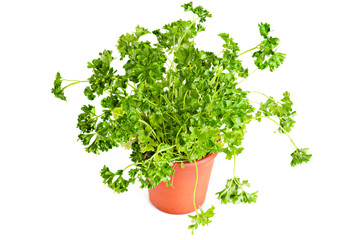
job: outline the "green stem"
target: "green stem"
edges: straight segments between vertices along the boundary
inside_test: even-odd
[[[177,139],[179,134],[183,128],[183,127],[187,121],[191,118],[191,116],[187,118],[185,122],[181,125],[179,130],[176,135],[175,142]],[[199,114],[195,114],[194,116],[198,115]]]
[[[166,113],[166,114],[176,121],[179,125],[182,125],[177,117],[175,116],[169,115],[171,114]]]
[[[128,168],[137,164],[140,164],[138,163],[134,163],[132,164],[131,164],[124,168],[123,171],[124,171]]]
[[[297,145],[295,144],[293,140],[286,131],[283,127],[281,127],[279,123],[278,123],[273,119],[267,116],[257,116],[259,117],[254,117],[247,120],[249,121],[255,119],[262,118],[266,118],[272,121],[277,125],[278,125],[281,130],[282,130],[284,134],[286,134],[289,139],[295,148],[298,149]]]
[[[239,84],[243,82],[255,73],[258,69],[259,68],[255,69],[256,70],[252,71],[252,73],[248,75],[249,76],[243,79],[243,80],[238,83]]]
[[[191,24],[184,33],[179,40],[177,46],[177,50],[174,50],[175,53],[179,48],[183,39],[189,31],[192,26],[193,25],[195,24],[198,19],[199,21],[199,18],[197,18],[193,20]]]
[[[193,203],[197,216],[198,214],[198,213],[195,200],[196,194],[196,189],[198,182],[198,169],[196,161],[194,161],[196,170],[196,177],[194,189],[193,198]]]
[[[218,82],[219,78],[217,78],[216,86],[215,86],[213,95],[212,95],[210,104],[212,104],[215,96],[221,89],[221,88],[217,90],[216,89],[218,85]],[[222,69],[221,67],[219,72],[218,70],[215,76],[211,81],[210,84],[214,84],[211,82],[213,82],[216,77],[217,77],[219,73],[223,71],[223,67]],[[208,112],[209,114],[209,109]]]
[[[160,144],[161,141],[160,140],[157,136],[153,128],[146,122],[141,119],[139,119],[139,121],[145,124],[150,127],[151,130],[154,136],[158,141]]]
[[[78,82],[74,82],[66,86],[61,89],[62,91],[66,89],[68,87],[72,85],[73,85],[83,82],[89,82],[87,81],[76,81]]]
[[[84,80],[71,80],[65,79],[61,79],[62,81],[66,81],[79,82],[89,82],[88,80],[84,81],[86,80],[82,81]]]
[[[131,87],[131,89],[132,87],[134,91],[135,89],[135,87],[131,85],[131,84],[127,82],[127,85]]]
[[[234,153],[234,163],[233,174],[233,178],[235,178],[235,174],[236,164],[236,156]]]
[[[188,89],[184,95],[183,102],[183,109],[185,109],[185,102],[186,96],[189,90]]]
[[[103,114],[99,115],[98,115],[94,118],[97,119],[105,114],[104,112]]]
[[[247,91],[250,93],[255,93],[260,94],[266,97],[266,98],[270,98],[271,97],[261,92],[257,91]],[[279,101],[275,100],[276,102],[282,105],[283,103]]]
[[[219,75],[219,72],[220,74],[223,70],[223,67],[222,67],[218,69],[215,76],[211,79],[210,84],[211,86],[215,80]],[[216,88],[218,84],[218,78],[217,81]]]
[[[268,98],[269,98],[269,96],[261,92],[257,91],[247,91],[250,93],[255,93],[260,94]]]
[[[260,45],[260,44],[255,47],[241,53],[236,57],[238,57],[246,53],[258,48]]]
[[[176,145],[172,145],[174,146],[171,146],[167,148],[163,149],[157,152],[159,153],[163,152],[169,149],[173,149],[172,148],[176,147]]]
[[[168,56],[167,55],[166,53],[165,55],[170,64],[172,62]],[[168,66],[170,66],[169,64]]]
[[[234,158],[234,163],[233,172],[233,176],[231,181],[231,185],[230,183],[228,187],[227,187],[225,192],[227,192],[231,187],[233,182],[236,180],[235,177],[236,162],[236,156],[237,155],[233,154]]]

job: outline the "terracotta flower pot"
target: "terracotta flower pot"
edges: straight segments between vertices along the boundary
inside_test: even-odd
[[[149,189],[149,197],[151,202],[155,207],[164,212],[174,214],[186,214],[195,211],[193,203],[193,195],[196,177],[196,169],[194,163],[184,163],[184,168],[182,168],[180,163],[174,163],[175,174],[170,181],[174,185],[166,188],[166,184],[162,182],[153,189]],[[198,181],[196,191],[196,198],[195,200],[197,208],[204,203],[208,187],[210,177],[215,157],[217,156],[217,153],[212,153],[197,161],[198,173]]]

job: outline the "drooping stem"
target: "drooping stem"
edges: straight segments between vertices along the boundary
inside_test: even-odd
[[[197,210],[195,198],[196,196],[196,190],[198,182],[198,171],[197,162],[195,161],[194,160],[196,172],[196,177],[194,189],[193,198],[193,204],[197,215],[198,215],[198,211]]]
[[[282,126],[273,119],[267,116],[257,116],[259,117],[254,117],[247,120],[249,121],[255,119],[262,118],[266,118],[274,122],[283,132],[289,139],[295,148],[298,149],[298,148],[294,141],[293,140]]]
[[[234,153],[234,163],[233,174],[233,178],[235,178],[235,174],[236,164],[236,156]]]

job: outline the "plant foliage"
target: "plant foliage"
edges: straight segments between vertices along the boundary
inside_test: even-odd
[[[64,79],[58,72],[51,91],[57,98],[67,101],[63,91],[71,85],[86,83],[83,93],[90,102],[99,99],[100,107],[93,104],[84,105],[78,117],[77,127],[80,132],[77,139],[85,146],[85,151],[97,154],[121,145],[132,150],[131,157],[132,164],[123,169],[113,172],[106,166],[100,171],[104,184],[118,193],[127,191],[129,186],[137,180],[141,183],[141,188],[151,188],[163,181],[170,187],[170,178],[174,173],[172,167],[175,161],[192,162],[214,152],[222,152],[226,154],[226,159],[233,159],[243,151],[242,144],[248,123],[266,118],[277,124],[279,133],[288,135],[295,123],[294,117],[296,113],[292,108],[289,92],[285,92],[279,101],[262,93],[268,100],[257,106],[250,102],[248,95],[255,92],[245,90],[240,87],[239,80],[243,81],[251,75],[248,67],[244,66],[241,57],[251,51],[256,69],[273,71],[284,62],[286,55],[277,51],[277,47],[280,42],[278,38],[270,36],[271,28],[267,22],[258,25],[261,38],[260,43],[253,48],[242,52],[236,41],[226,32],[218,35],[223,41],[223,50],[218,54],[200,49],[196,47],[195,38],[198,33],[205,31],[204,23],[212,15],[201,6],[194,7],[191,2],[182,6],[186,12],[193,12],[193,20],[177,20],[152,31],[138,25],[134,32],[121,35],[116,46],[118,53],[114,54],[112,50],[105,50],[95,59],[88,63],[88,68],[92,70],[92,75],[85,81]],[[225,189],[216,194],[222,203],[256,203],[257,193],[246,193],[243,188],[249,186],[248,180],[241,180],[233,176],[227,183]],[[200,210],[192,219],[192,224],[189,228],[193,231],[200,225],[207,225],[214,214],[214,206],[206,211]],[[299,149],[290,138],[296,150],[292,154],[291,166],[309,161],[312,155],[307,153],[307,148]],[[124,73],[120,74],[112,67],[115,60],[122,60]],[[155,41],[144,40],[144,35],[153,35]],[[70,83],[62,88],[63,82]]]

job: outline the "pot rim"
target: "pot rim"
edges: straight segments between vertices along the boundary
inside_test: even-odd
[[[204,157],[200,159],[196,160],[197,164],[199,164],[205,162],[211,158],[213,158],[214,155],[214,157],[219,154],[216,152],[212,153],[210,153]],[[184,166],[187,166],[194,165],[194,162],[183,162]],[[181,162],[175,162],[174,166],[175,165],[178,165],[179,164],[180,166]]]

